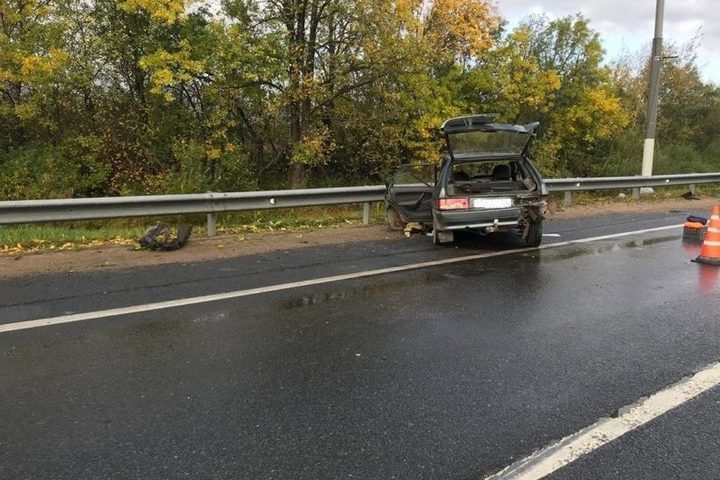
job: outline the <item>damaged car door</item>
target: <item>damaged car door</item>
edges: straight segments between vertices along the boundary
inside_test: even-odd
[[[418,222],[423,224],[432,222],[432,210],[434,191],[437,174],[437,166],[433,164],[412,164],[401,166],[398,170],[386,183],[386,216],[391,229],[397,230],[403,229],[408,222]]]

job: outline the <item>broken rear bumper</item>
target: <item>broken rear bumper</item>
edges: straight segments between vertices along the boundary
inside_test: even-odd
[[[521,208],[517,207],[503,209],[463,210],[441,210],[433,209],[433,219],[435,227],[440,231],[446,231],[468,229],[485,228],[495,226],[518,226],[522,218]]]

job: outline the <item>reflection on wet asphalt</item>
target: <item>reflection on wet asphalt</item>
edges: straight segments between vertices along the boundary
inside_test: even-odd
[[[632,240],[610,241],[587,244],[582,244],[570,245],[558,250],[543,250],[543,258],[548,259],[567,259],[587,255],[593,255],[616,251],[623,249],[639,249],[661,243],[676,241],[681,238],[680,234],[655,238]]]

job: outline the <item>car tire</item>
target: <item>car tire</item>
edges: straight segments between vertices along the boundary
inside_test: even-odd
[[[407,224],[400,215],[394,207],[391,206],[386,209],[386,217],[390,231],[400,231],[404,229]]]
[[[542,241],[543,223],[542,219],[536,219],[538,220],[531,221],[526,228],[522,233],[523,237],[522,238],[524,246],[528,248],[541,246],[540,245]]]

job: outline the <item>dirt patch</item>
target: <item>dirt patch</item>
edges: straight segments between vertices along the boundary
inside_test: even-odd
[[[123,268],[176,263],[186,263],[236,257],[276,251],[285,251],[314,246],[388,239],[403,240],[402,232],[390,232],[384,224],[366,225],[352,225],[308,231],[261,232],[238,235],[225,235],[212,238],[193,237],[184,249],[172,252],[154,252],[138,250],[124,246],[112,246],[71,251],[37,253],[20,255],[0,255],[0,278],[9,278],[35,274],[70,272]],[[695,201],[670,199],[638,202],[633,201],[573,206],[565,208],[553,204],[549,207],[548,218],[557,220],[604,215],[615,213],[687,211],[709,211],[711,206],[718,203],[718,199],[706,199]]]

